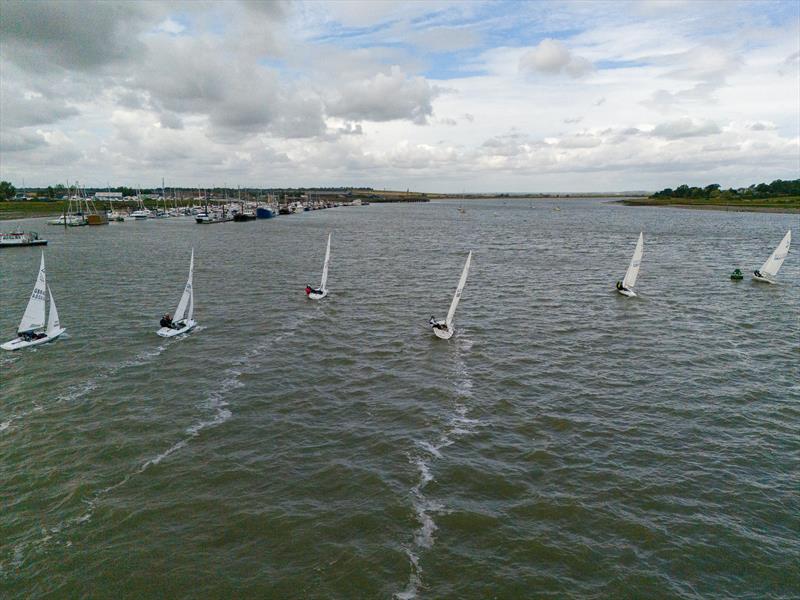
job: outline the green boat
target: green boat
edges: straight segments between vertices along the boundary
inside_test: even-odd
[[[731,280],[741,280],[743,279],[743,275],[740,270],[740,269],[737,268],[732,272],[730,276]]]

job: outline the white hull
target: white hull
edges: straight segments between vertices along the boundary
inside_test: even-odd
[[[758,281],[759,281],[771,284],[775,284],[778,283],[774,281],[765,277],[761,276],[760,277],[754,274],[753,276],[753,280]]]
[[[325,298],[328,294],[328,290],[324,290],[321,294],[311,292],[313,293],[308,294],[308,298],[314,300],[319,300]]]
[[[51,341],[60,335],[66,330],[62,328],[55,331],[49,335],[39,339],[26,341],[19,337],[0,345],[0,348],[10,351],[18,350],[24,348],[43,344]]]
[[[637,297],[637,294],[631,290],[621,290],[617,289],[617,292],[624,296],[629,297]]]
[[[433,327],[432,329],[436,337],[447,340],[451,338],[454,333],[454,328],[441,329],[437,327]]]
[[[183,326],[179,329],[170,328],[164,327],[160,328],[156,333],[162,337],[168,338],[187,333],[196,327],[197,323],[193,320],[190,320],[183,322]]]

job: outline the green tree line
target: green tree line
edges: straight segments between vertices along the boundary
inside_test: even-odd
[[[730,188],[726,190],[721,189],[720,184],[711,184],[704,187],[681,185],[674,189],[667,188],[653,194],[650,198],[692,198],[703,199],[720,198],[757,199],[784,196],[800,196],[800,179],[792,180],[782,180],[778,179],[769,184],[765,183],[754,184],[746,188]]]

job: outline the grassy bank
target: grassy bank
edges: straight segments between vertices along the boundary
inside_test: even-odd
[[[800,213],[800,196],[783,196],[763,199],[746,200],[690,198],[641,198],[620,200],[619,203],[631,206],[646,206],[688,208],[749,212],[777,212]]]
[[[9,201],[7,202],[0,202],[0,220],[27,218],[59,215],[64,213],[66,201]]]

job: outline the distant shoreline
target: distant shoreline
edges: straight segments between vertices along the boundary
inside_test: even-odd
[[[800,214],[800,207],[796,206],[788,206],[784,207],[771,205],[759,205],[755,202],[753,205],[725,204],[704,203],[700,202],[688,204],[673,202],[665,202],[661,201],[655,202],[648,199],[640,198],[642,199],[629,199],[615,200],[613,203],[629,206],[662,207],[702,210],[710,210],[732,212],[750,212],[771,213]]]

